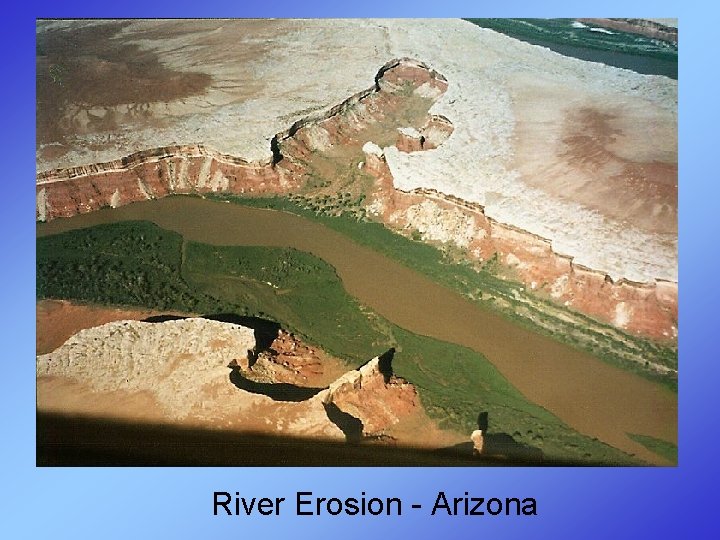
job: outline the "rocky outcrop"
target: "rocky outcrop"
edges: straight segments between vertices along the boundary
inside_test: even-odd
[[[329,110],[312,114],[294,123],[271,139],[272,161],[265,163],[252,163],[196,145],[171,147],[138,153],[109,163],[40,173],[37,185],[37,219],[49,220],[175,193],[225,192],[250,194],[287,193],[307,182],[305,164],[313,153],[344,144],[358,134],[362,128],[381,121],[386,110],[408,95],[437,99],[448,90],[448,82],[444,77],[422,62],[407,58],[389,61],[378,72],[373,86],[352,96]],[[368,200],[367,209],[392,228],[417,230],[424,240],[452,243],[466,250],[473,258],[483,261],[495,256],[529,287],[560,303],[627,331],[661,339],[674,339],[677,334],[677,284],[671,280],[659,279],[641,283],[622,278],[614,279],[606,271],[590,269],[555,248],[552,240],[487,216],[486,207],[430,188],[399,189],[384,150],[371,141],[364,145],[364,170],[375,177],[375,187]],[[423,126],[404,126],[398,132],[397,147],[388,148],[388,152],[412,153],[437,151],[453,134],[453,124],[443,115],[429,115]]]
[[[407,381],[393,374],[391,364],[393,351],[374,358],[356,370],[346,373],[313,398],[320,400],[325,404],[335,404],[338,408],[362,422],[362,434],[367,437],[375,437],[383,435],[387,430],[414,412],[419,406],[419,400],[416,389]]]
[[[318,348],[306,344],[289,332],[279,329],[277,335],[268,348],[256,349],[246,357],[238,358],[235,363],[249,378],[257,382],[276,383],[285,383],[302,386],[325,386],[345,371],[338,361],[330,357]]]
[[[376,177],[376,194],[370,208],[380,216],[384,222],[398,229],[417,230],[425,240],[452,243],[467,250],[470,256],[483,262],[497,255],[500,262],[513,270],[516,276],[531,289],[547,295],[556,301],[626,331],[662,340],[677,338],[678,302],[677,283],[663,280],[646,283],[638,283],[623,279],[615,281],[606,273],[587,268],[574,262],[573,258],[554,251],[552,241],[508,224],[501,223],[485,215],[484,206],[427,189],[421,189],[405,192],[394,187],[391,173],[381,149],[372,143],[364,146],[366,170]]]
[[[337,125],[348,120],[356,124],[363,121],[362,100],[382,92],[386,95],[401,92],[409,85],[424,96],[438,96],[448,87],[445,79],[421,62],[405,58],[389,61],[378,72],[373,86],[355,94],[329,110],[309,115],[291,125],[288,129],[276,134],[269,143],[274,157],[269,162],[249,162],[241,158],[221,153],[200,144],[172,146],[137,152],[124,158],[108,162],[42,172],[38,174],[36,185],[36,219],[43,221],[85,213],[106,207],[112,208],[133,202],[177,194],[199,194],[217,192],[257,195],[288,192],[299,187],[305,179],[298,158],[318,149],[325,149],[340,141],[330,139],[330,133],[338,134]],[[427,128],[435,141],[443,136],[442,120],[429,118]],[[383,106],[375,103],[376,111],[367,111],[368,120]]]
[[[129,392],[150,392],[169,418],[179,420],[200,412],[204,401],[209,397],[208,388],[227,380],[227,364],[234,357],[243,356],[256,345],[252,329],[233,324],[197,318],[153,323],[127,320],[109,323],[78,332],[52,353],[37,356],[36,377],[69,377],[90,386],[95,392],[107,392],[121,390]]]
[[[213,192],[246,193],[256,194],[285,192],[292,187],[281,169],[275,167],[270,163],[251,163],[235,157],[222,154],[201,145],[188,145],[162,148],[140,152],[116,161],[66,169],[53,170],[39,174],[36,187],[37,197],[37,219],[44,221],[89,212],[105,207],[116,207],[139,201],[162,197],[172,194],[200,194]]]
[[[452,124],[448,119],[441,116],[431,115],[426,122],[421,128],[408,127],[398,128],[398,137],[395,146],[399,151],[407,153],[434,149],[441,145],[452,133],[454,129]]]
[[[473,454],[478,456],[483,454],[484,446],[484,436],[482,430],[478,429],[473,431],[470,438],[473,445]]]
[[[235,324],[199,319],[185,319],[155,323],[120,321],[80,331],[54,352],[37,357],[38,405],[39,410],[59,410],[66,413],[104,414],[135,419],[140,415],[135,404],[150,401],[159,410],[153,420],[168,423],[328,439],[345,440],[342,431],[329,420],[323,406],[313,401],[298,403],[277,402],[269,397],[239,390],[229,382],[227,364],[245,357],[256,345],[253,330]],[[91,396],[81,404],[76,403],[67,392],[58,392],[58,387],[52,385],[58,381],[72,381],[71,392],[83,392]],[[100,408],[104,401],[110,402],[112,407]]]
[[[196,318],[153,323],[127,320],[109,323],[78,332],[55,351],[37,357],[38,407],[43,410],[61,410],[67,413],[99,413],[92,406],[93,399],[102,404],[104,396],[112,395],[116,407],[110,410],[112,415],[125,416],[136,410],[127,404],[150,402],[159,409],[159,419],[168,422],[206,425],[250,431],[273,432],[296,436],[341,439],[350,437],[338,416],[352,419],[360,428],[359,438],[377,437],[409,415],[420,411],[419,399],[413,385],[391,373],[391,353],[373,359],[358,369],[344,373],[323,390],[292,383],[316,382],[326,367],[318,361],[318,352],[282,330],[269,349],[258,352],[253,330],[239,325]],[[69,388],[96,396],[79,407],[77,401],[58,392],[57,380],[82,385]],[[263,381],[252,383],[245,389],[234,386],[228,368]],[[305,390],[303,398],[276,399],[273,388],[296,390],[296,395]],[[257,357],[271,350],[272,356]]]
[[[408,153],[411,152],[420,151],[424,149],[425,138],[417,129],[410,127],[398,128],[398,137],[395,145],[400,151]]]

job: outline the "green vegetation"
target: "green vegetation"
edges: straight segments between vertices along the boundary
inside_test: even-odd
[[[218,193],[207,198],[229,201],[247,206],[285,211],[316,220],[364,245],[397,261],[460,293],[479,304],[502,313],[508,318],[528,328],[590,353],[605,361],[636,373],[677,391],[677,379],[675,374],[661,374],[645,366],[648,361],[677,371],[677,349],[631,335],[579,313],[559,306],[551,301],[527,292],[521,283],[501,277],[497,262],[493,258],[480,267],[464,259],[452,248],[436,247],[393,232],[380,223],[367,221],[359,217],[354,205],[349,212],[343,212],[342,205],[332,212],[322,209],[322,201],[314,201],[298,196],[291,197],[249,198]]]
[[[222,304],[207,295],[199,295],[184,282],[178,272],[181,262],[182,239],[179,235],[169,234],[156,227],[127,222],[109,226],[100,226],[37,240],[37,294],[39,298],[65,298],[110,305],[116,304],[155,307],[162,310],[181,310],[199,313],[218,313],[222,308]]]
[[[270,318],[281,323],[311,342],[322,346],[328,353],[353,362],[363,361],[393,345],[389,337],[363,312],[357,301],[346,293],[333,268],[321,259],[291,248],[241,247],[218,247],[189,242],[185,243],[185,257],[180,276],[191,288],[224,303],[224,309],[234,313],[245,310],[254,315]]]
[[[541,449],[547,457],[582,462],[629,464],[637,462],[622,452],[572,430],[551,413],[527,400],[480,354],[464,347],[413,334],[398,327],[361,305],[346,293],[332,267],[312,255],[292,249],[256,247],[219,247],[184,241],[181,236],[146,222],[124,222],[74,231],[37,239],[37,298],[61,298],[113,305],[129,305],[202,314],[223,313],[258,316],[280,322],[291,331],[355,366],[391,347],[396,347],[395,372],[415,383],[428,413],[443,426],[466,432],[472,429],[479,411],[488,411],[492,427],[497,426],[523,444]]]
[[[678,455],[677,447],[675,444],[649,436],[636,434],[628,434],[629,438],[639,443],[652,452],[674,464],[677,464]]]

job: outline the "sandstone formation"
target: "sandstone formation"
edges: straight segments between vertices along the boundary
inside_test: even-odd
[[[326,404],[334,403],[343,411],[362,421],[362,433],[366,436],[379,436],[406,417],[414,412],[419,405],[419,400],[415,388],[407,381],[392,374],[390,369],[381,369],[382,361],[380,357],[375,357],[357,370],[351,371],[331,383],[329,387],[318,394],[315,398]]]
[[[529,287],[561,303],[628,331],[663,339],[677,336],[677,83],[663,77],[647,76],[561,56],[461,21],[376,21],[268,22],[251,30],[276,38],[274,52],[258,51],[258,79],[268,87],[233,102],[233,90],[208,90],[227,101],[202,108],[197,97],[167,104],[164,114],[175,121],[151,133],[140,130],[126,148],[160,147],[96,165],[50,170],[46,167],[83,159],[83,134],[72,151],[57,159],[47,158],[44,145],[38,153],[37,218],[43,220],[170,194],[218,191],[250,194],[291,192],[304,186],[307,163],[316,155],[334,151],[385,117],[405,97],[432,102],[422,123],[394,126],[395,139],[385,147],[365,145],[364,170],[375,177],[376,186],[367,208],[390,226],[419,231],[425,240],[456,244],[481,261],[497,256]],[[219,21],[212,34],[204,26],[194,34],[181,22],[172,23],[179,41],[190,41],[198,48],[184,56],[163,33],[169,23],[140,21],[124,26],[117,37],[156,54],[173,70],[199,69],[198,57],[206,58],[239,21]],[[218,140],[216,118],[240,117],[239,102],[243,120],[232,127],[229,141]],[[283,75],[284,61],[293,63],[292,72],[312,77],[283,78],[283,91],[263,67]],[[209,146],[168,144],[187,137],[190,122]],[[357,91],[358,83],[391,56],[398,57],[378,70],[373,87]],[[222,55],[207,70],[228,80],[222,63],[230,61]],[[110,156],[119,149],[109,146],[92,156]],[[344,70],[337,70],[337,58],[349,59]],[[353,44],[338,42],[340,36],[353,36]],[[292,58],[284,43],[295,43]]]
[[[158,410],[153,420],[263,432],[272,432],[295,436],[341,439],[349,436],[336,414],[353,419],[360,427],[359,438],[383,436],[403,419],[423,414],[413,385],[391,373],[390,360],[386,355],[374,358],[358,369],[343,374],[324,389],[306,388],[311,397],[295,400],[273,399],[271,391],[261,390],[296,382],[313,383],[332,375],[332,367],[326,373],[325,364],[317,361],[318,353],[283,331],[272,343],[272,360],[266,355],[261,366],[248,364],[248,357],[257,356],[253,330],[239,325],[195,318],[157,322],[119,321],[80,331],[52,353],[37,356],[38,409],[117,416],[132,415],[137,411],[127,404],[134,401]],[[228,367],[267,382],[245,390],[238,388],[231,383]],[[83,404],[66,395],[78,389],[84,397]],[[104,396],[113,395],[115,410],[104,407]]]
[[[238,325],[201,319],[186,319],[154,323],[120,321],[81,331],[52,353],[37,357],[37,375],[40,380],[45,377],[64,377],[86,385],[97,394],[121,391],[132,394],[149,392],[162,412],[160,418],[166,421],[234,428],[239,425],[250,431],[273,431],[295,435],[342,438],[340,430],[327,420],[323,407],[318,404],[275,403],[271,398],[237,390],[229,383],[227,366],[233,359],[243,357],[256,346],[253,331]],[[52,409],[55,396],[39,392],[39,409]]]
[[[303,386],[312,386],[327,385],[345,372],[345,368],[335,360],[318,348],[307,345],[290,333],[280,329],[277,336],[267,349],[249,355],[235,360],[235,364],[253,380],[262,382],[275,383],[286,383]]]
[[[677,283],[658,279],[648,283],[632,282],[623,278],[616,281],[608,275],[577,263],[573,258],[555,252],[551,241],[488,217],[483,207],[433,190],[421,189],[405,192],[393,188],[392,176],[385,157],[375,145],[366,145],[366,169],[378,178],[378,193],[371,208],[382,216],[383,221],[398,228],[411,228],[420,232],[424,239],[441,242],[451,242],[467,250],[471,256],[484,261],[497,254],[501,262],[513,269],[517,277],[532,289],[544,292],[556,301],[624,330],[659,339],[673,338],[677,336],[678,298]]]
[[[282,193],[292,188],[271,164],[255,164],[210,150],[201,145],[167,147],[140,152],[111,162],[44,172],[38,175],[37,188],[37,218],[43,221],[85,213],[105,207],[115,207],[138,201],[178,194],[219,192],[240,193]]]

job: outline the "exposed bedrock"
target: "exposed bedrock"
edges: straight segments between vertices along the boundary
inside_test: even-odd
[[[375,176],[377,181],[376,197],[370,205],[388,225],[401,229],[410,228],[419,231],[425,240],[453,243],[465,249],[470,256],[479,260],[488,260],[496,254],[501,262],[512,269],[517,277],[531,289],[543,293],[558,302],[624,330],[657,339],[674,339],[677,335],[678,301],[677,283],[663,280],[646,283],[634,283],[624,279],[615,281],[607,274],[575,264],[572,258],[553,252],[551,241],[510,225],[501,223],[486,216],[482,206],[431,190],[421,189],[405,192],[394,187],[393,178],[382,151],[376,144],[365,144],[366,170]]]
[[[249,431],[275,432],[296,436],[309,436],[334,439],[351,438],[346,425],[356,425],[358,438],[379,436],[412,413],[420,413],[420,405],[416,390],[410,383],[392,374],[392,351],[371,360],[358,369],[346,372],[323,389],[285,382],[289,379],[299,382],[323,366],[312,361],[313,352],[289,334],[281,332],[273,342],[276,363],[268,370],[266,365],[260,372],[248,366],[248,355],[257,349],[253,330],[236,324],[196,318],[159,322],[119,321],[80,331],[51,353],[37,357],[38,405],[40,409],[117,416],[138,415],[137,404],[149,404],[155,415],[142,411],[144,417],[174,422],[229,427]],[[81,404],[54,386],[59,381],[69,381],[76,386],[70,389],[92,394],[93,398]],[[103,408],[104,396],[112,396],[113,409]],[[252,380],[259,375],[265,378],[265,383]]]
[[[408,153],[418,151],[434,149],[441,145],[452,133],[454,128],[452,124],[447,118],[437,115],[430,115],[422,128],[407,127],[397,128],[398,136],[395,145],[399,151]]]
[[[39,174],[36,187],[37,197],[37,219],[44,221],[90,212],[105,207],[117,207],[134,202],[177,194],[220,192],[239,193],[283,193],[292,187],[281,170],[268,163],[250,163],[238,158],[218,153],[201,145],[185,145],[145,151],[111,162],[51,171]]]
[[[37,220],[49,220],[175,193],[227,192],[252,195],[294,192],[306,185],[313,156],[324,155],[343,147],[357,148],[364,160],[362,168],[374,178],[374,187],[365,203],[367,210],[392,228],[418,230],[424,240],[456,244],[477,260],[487,260],[496,255],[527,287],[571,308],[628,331],[658,339],[674,339],[677,335],[677,283],[663,278],[641,282],[610,276],[607,270],[590,269],[555,251],[552,240],[487,216],[485,206],[428,188],[401,190],[389,164],[386,150],[394,155],[435,155],[456,136],[451,118],[426,112],[419,124],[394,126],[394,136],[386,149],[362,137],[393,114],[405,100],[412,99],[428,105],[448,91],[448,80],[429,66],[416,60],[405,58],[390,61],[379,70],[373,86],[355,94],[331,109],[305,117],[271,140],[272,158],[269,162],[250,162],[197,145],[177,146],[141,152],[107,163],[45,172],[37,175]],[[613,238],[608,238],[606,247],[615,255],[623,247],[613,248]]]
[[[356,370],[348,372],[335,381],[326,389],[314,396],[326,404],[335,404],[338,408],[362,422],[362,435],[371,437],[380,436],[387,430],[415,411],[419,405],[419,399],[415,387],[404,379],[393,374],[391,364],[394,351],[390,350],[384,354],[374,358]]]
[[[297,158],[342,142],[342,128],[350,124],[354,126],[377,121],[388,101],[401,99],[409,86],[418,95],[430,98],[440,96],[448,87],[444,78],[420,62],[408,59],[397,59],[389,62],[380,69],[371,88],[357,93],[331,109],[304,118],[273,137],[271,144],[273,159],[267,162],[249,162],[241,158],[221,153],[200,144],[170,146],[138,152],[124,158],[108,162],[42,172],[38,174],[36,186],[36,219],[43,221],[85,213],[105,207],[116,207],[133,202],[175,194],[219,192],[246,194],[286,193],[297,188],[304,180],[304,171]],[[430,147],[447,138],[448,122],[440,117],[429,117],[422,129],[426,131]]]

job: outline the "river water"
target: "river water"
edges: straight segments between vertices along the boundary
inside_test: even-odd
[[[490,18],[486,19],[467,19],[478,26],[489,28],[517,39],[548,48],[563,55],[631,70],[643,74],[663,75],[674,79],[678,79],[678,48],[676,44],[625,32],[604,29],[592,24],[584,24],[571,19],[507,19]]]
[[[627,437],[627,433],[645,434],[677,444],[677,396],[668,389],[603,362],[583,352],[523,328],[388,258],[314,221],[287,213],[189,197],[168,197],[163,199],[137,203],[115,209],[108,209],[37,225],[38,237],[95,225],[130,220],[146,220],[182,235],[189,240],[216,245],[250,245],[290,247],[312,253],[334,266],[348,293],[389,320],[410,331],[468,347],[484,354],[515,387],[531,400],[552,412],[576,430],[652,462],[658,462],[658,457]]]

